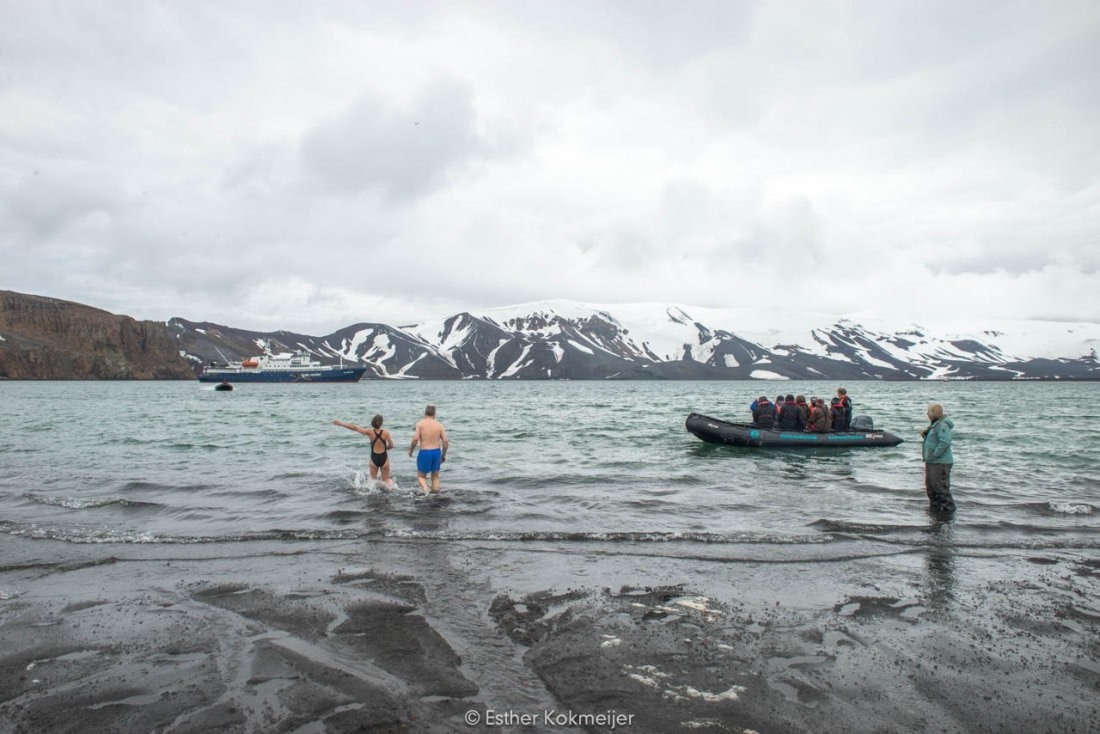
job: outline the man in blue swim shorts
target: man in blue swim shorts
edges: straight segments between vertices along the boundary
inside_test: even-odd
[[[429,489],[427,478],[431,475],[431,492],[436,493],[440,492],[439,481],[439,472],[445,460],[449,444],[445,429],[435,418],[436,411],[435,406],[429,405],[425,411],[425,417],[417,423],[408,456],[412,457],[419,442],[420,450],[417,456],[417,479],[424,493],[428,493]]]

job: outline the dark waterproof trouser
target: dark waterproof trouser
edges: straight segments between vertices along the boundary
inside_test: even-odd
[[[930,508],[939,511],[955,511],[955,504],[950,491],[950,474],[953,464],[935,463],[925,463],[925,486]]]

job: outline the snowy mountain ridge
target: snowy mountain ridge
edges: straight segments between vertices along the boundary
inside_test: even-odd
[[[218,358],[217,351],[235,359],[265,350],[305,349],[324,361],[357,362],[369,366],[368,377],[450,379],[1100,379],[1100,324],[1035,321],[894,325],[870,312],[839,317],[821,313],[746,308],[722,309],[651,303],[609,305],[551,300],[460,314],[401,327],[361,323],[320,338],[274,331],[271,335],[173,318],[169,323],[186,355],[198,364]]]

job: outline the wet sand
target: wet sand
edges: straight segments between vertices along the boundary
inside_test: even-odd
[[[275,542],[181,545],[79,545],[1,536],[0,552],[0,732],[53,732],[635,732],[1100,732],[1100,560],[1093,551],[985,554],[935,550],[826,561],[759,556],[677,558],[627,547],[518,547],[438,542]]]

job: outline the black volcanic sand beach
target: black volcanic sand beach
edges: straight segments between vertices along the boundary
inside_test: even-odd
[[[803,559],[746,548],[740,559],[720,558],[731,551],[606,543],[518,545],[432,541],[267,541],[181,545],[78,545],[5,536],[0,538],[0,732],[479,732],[490,731],[761,732],[1100,732],[1100,562],[1093,551],[974,553],[946,546],[852,558]]]

